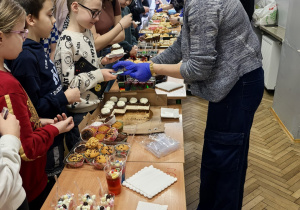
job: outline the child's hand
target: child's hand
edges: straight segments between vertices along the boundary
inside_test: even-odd
[[[71,104],[75,102],[81,102],[80,95],[80,90],[77,88],[68,88],[64,93],[67,99],[69,104]]]
[[[109,58],[106,56],[102,58],[101,63],[102,65],[106,65],[112,63],[113,63],[118,60],[122,58],[123,56],[124,55],[117,57]]]
[[[17,136],[15,137],[20,138],[20,127],[19,122],[16,118],[15,115],[8,113],[6,121],[0,113],[0,134],[3,135],[9,134],[12,135]]]
[[[137,55],[138,47],[135,45],[134,45],[131,50],[130,53],[131,58],[132,57],[136,57]]]
[[[117,75],[115,75],[111,74],[116,72],[112,69],[101,69],[101,71],[103,75],[104,81],[106,81],[115,80],[117,77]]]
[[[40,118],[40,119],[42,126],[46,126],[47,125],[55,123],[54,122],[54,120],[53,119],[45,118]]]
[[[124,29],[130,27],[131,26],[132,18],[132,14],[131,13],[127,15],[122,18],[119,22],[123,27]]]
[[[67,119],[63,119],[63,120],[51,125],[55,127],[59,130],[59,134],[67,132],[71,130],[74,126],[74,124],[73,117],[68,117]]]
[[[54,124],[60,121],[66,120],[67,119],[67,115],[64,113],[61,114],[63,115],[58,114],[57,117],[54,118]]]

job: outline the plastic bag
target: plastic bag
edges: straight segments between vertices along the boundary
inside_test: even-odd
[[[253,16],[254,25],[257,27],[257,26],[262,25],[271,25],[276,24],[277,20],[277,14],[278,8],[275,0],[260,0],[255,6],[255,10]]]
[[[155,134],[149,135],[149,138],[144,140],[141,142],[144,147],[158,158],[165,156],[179,149],[180,147],[180,143],[177,141],[171,138],[164,133],[157,133],[159,134]]]

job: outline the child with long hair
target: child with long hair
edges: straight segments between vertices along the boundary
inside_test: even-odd
[[[23,184],[29,204],[36,200],[40,200],[41,206],[33,206],[32,209],[40,209],[44,201],[44,197],[40,197],[47,184],[47,176],[45,172],[46,158],[46,154],[49,148],[53,143],[54,137],[61,133],[67,132],[74,127],[73,117],[67,118],[65,114],[59,115],[54,119],[40,119],[30,99],[27,95],[21,84],[13,76],[8,68],[4,64],[4,59],[12,60],[17,58],[22,49],[22,45],[29,31],[25,29],[25,12],[19,4],[12,0],[2,0],[0,3],[0,64],[0,111],[4,107],[8,108],[10,113],[15,115],[20,124],[21,129],[20,133],[21,147],[19,151],[22,160],[21,165],[20,174],[23,180]],[[16,209],[14,207],[10,209]]]

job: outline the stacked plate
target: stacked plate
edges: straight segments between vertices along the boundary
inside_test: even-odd
[[[165,173],[160,170],[155,168],[151,165],[142,169],[132,176],[124,181],[123,185],[133,190],[150,199],[177,181],[177,178],[171,176]]]

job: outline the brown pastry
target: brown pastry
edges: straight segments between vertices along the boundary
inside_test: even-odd
[[[85,156],[88,158],[95,158],[96,157],[100,154],[98,150],[94,149],[88,149],[87,151],[86,149]]]
[[[85,145],[83,144],[80,145],[75,148],[75,152],[78,153],[84,153],[87,149]]]
[[[69,161],[72,162],[79,162],[83,160],[83,156],[81,154],[75,153],[73,154],[71,154],[68,158]]]
[[[129,147],[128,145],[124,144],[120,144],[115,147],[117,149],[115,150],[122,151],[128,151]]]
[[[105,133],[111,128],[107,127],[109,126],[103,125],[99,127],[98,130],[100,133]]]
[[[104,155],[100,155],[96,157],[96,162],[99,163],[106,163],[108,158],[106,158],[108,157]]]
[[[101,153],[106,155],[110,155],[114,153],[114,149],[113,146],[105,146],[101,149]]]
[[[97,138],[93,137],[92,137],[87,141],[86,146],[86,147],[90,149],[94,149],[98,147],[99,140]]]
[[[97,130],[96,128],[92,127],[90,128],[84,129],[81,133],[81,138],[84,140],[88,140],[90,138],[94,136],[94,135]]]

